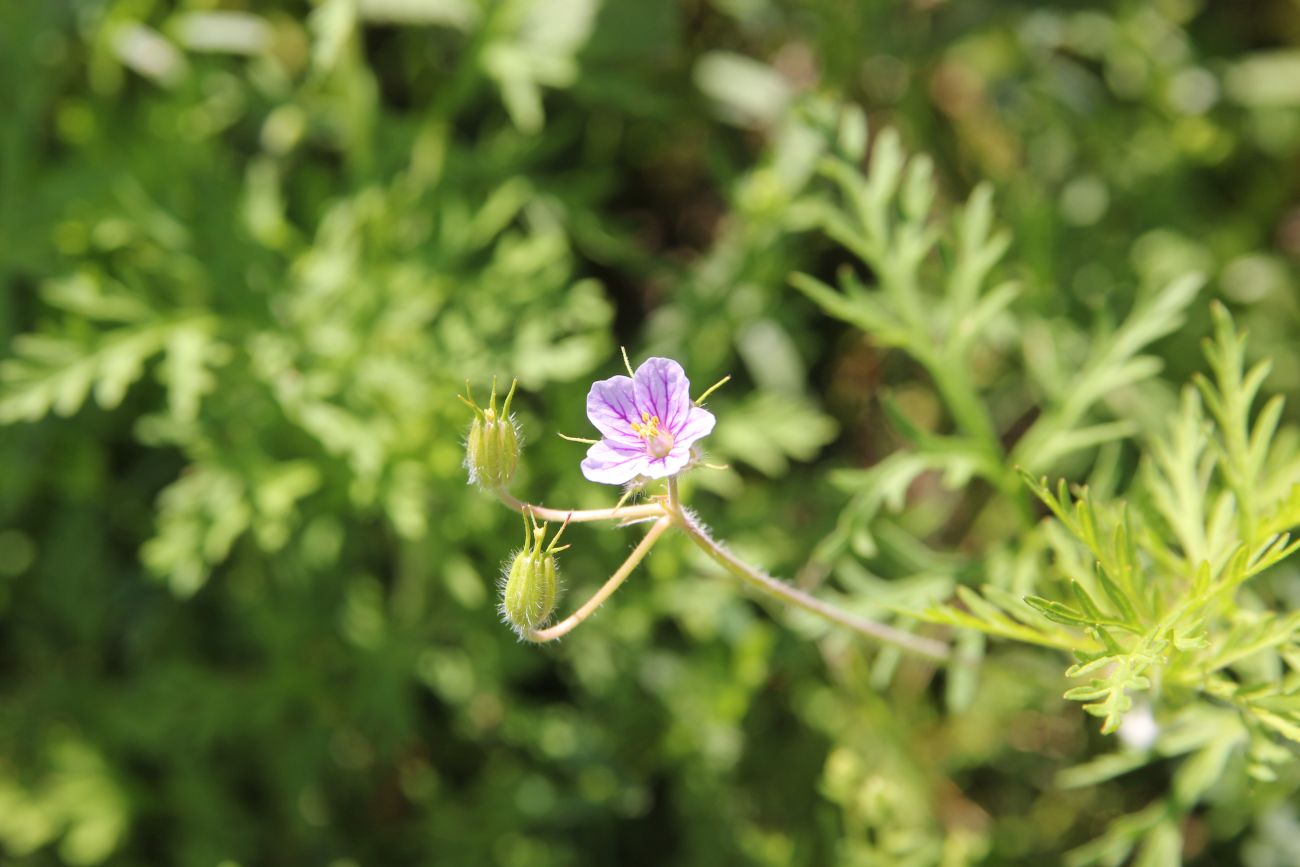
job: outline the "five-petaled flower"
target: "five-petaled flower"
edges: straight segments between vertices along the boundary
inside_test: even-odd
[[[648,358],[630,377],[620,375],[593,383],[587,399],[587,414],[604,438],[591,446],[581,467],[586,478],[595,482],[622,485],[638,477],[663,478],[675,475],[692,463],[692,445],[713,430],[715,423],[713,414],[695,405],[689,394],[689,382],[681,365],[670,358]]]

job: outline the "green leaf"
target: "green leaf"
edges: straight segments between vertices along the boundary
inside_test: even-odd
[[[806,399],[768,392],[760,392],[748,400],[730,406],[726,415],[721,418],[711,444],[721,456],[745,462],[771,476],[780,475],[787,470],[790,460],[808,460],[814,457],[821,447],[833,440],[839,430],[835,422]]]
[[[1058,787],[1066,789],[1089,787],[1110,780],[1146,766],[1152,761],[1152,755],[1145,751],[1127,751],[1106,754],[1088,762],[1061,770],[1055,777],[1055,783]]]
[[[1061,624],[1085,627],[1094,623],[1081,613],[1063,604],[1033,595],[1024,597],[1024,601],[1048,619]]]
[[[143,376],[148,361],[163,349],[169,336],[168,326],[152,324],[122,327],[86,342],[61,338],[21,335],[14,340],[15,357],[0,363],[0,423],[36,420],[50,413],[68,417],[77,412],[93,390],[96,402],[105,409],[112,409],[121,403],[129,387]]]
[[[1242,734],[1239,729],[1229,729],[1182,763],[1174,777],[1172,790],[1175,801],[1185,810],[1194,806],[1202,797],[1221,777],[1230,755],[1240,741]]]
[[[1134,606],[1126,593],[1113,581],[1108,576],[1100,563],[1096,563],[1095,574],[1100,585],[1107,596],[1119,611],[1121,623],[1136,631],[1141,629],[1141,625]]]
[[[1076,581],[1071,581],[1071,590],[1085,616],[1093,623],[1098,623],[1107,620],[1085,589]]]

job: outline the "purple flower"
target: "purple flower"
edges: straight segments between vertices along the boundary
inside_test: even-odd
[[[692,460],[692,444],[711,432],[716,422],[713,414],[694,405],[689,393],[689,382],[681,365],[669,358],[648,358],[630,378],[622,375],[593,383],[587,399],[587,416],[603,435],[603,439],[591,446],[581,466],[586,478],[595,482],[622,485],[637,477],[664,478],[680,473]]]

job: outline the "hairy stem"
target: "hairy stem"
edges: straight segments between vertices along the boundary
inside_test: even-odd
[[[523,633],[527,640],[540,643],[555,640],[565,635],[592,615],[622,584],[665,532],[674,526],[682,530],[697,546],[728,571],[749,585],[784,602],[851,630],[862,636],[896,646],[903,650],[941,662],[951,658],[946,644],[854,615],[750,566],[720,545],[681,505],[676,477],[668,479],[667,497],[653,503],[610,509],[565,511],[526,504],[502,489],[494,491],[501,502],[517,512],[529,512],[539,520],[585,522],[608,520],[634,521],[654,518],[658,519],[620,567],[592,597],[570,616],[552,626]]]
[[[629,506],[617,507],[612,509],[572,510],[555,509],[524,503],[502,489],[498,489],[493,492],[504,505],[521,514],[528,510],[540,520],[549,521],[566,521],[577,523],[607,520],[634,521],[665,516],[663,505],[657,502]]]
[[[677,524],[698,546],[716,562],[749,585],[769,595],[872,639],[888,643],[910,652],[938,661],[947,661],[950,655],[949,647],[941,642],[917,636],[884,624],[859,617],[816,598],[747,564],[717,543],[695,519],[683,510],[678,510],[674,517]]]
[[[672,520],[665,515],[659,518],[619,568],[611,576],[577,611],[558,623],[548,628],[527,631],[524,636],[527,640],[540,643],[556,640],[566,634],[589,617],[616,591],[648,553],[661,536],[672,526]]]

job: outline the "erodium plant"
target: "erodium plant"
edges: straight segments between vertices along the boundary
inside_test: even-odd
[[[604,437],[600,440],[565,437],[591,446],[580,467],[588,480],[627,487],[625,495],[613,508],[596,510],[557,509],[522,502],[509,493],[502,475],[484,468],[515,464],[519,458],[518,437],[475,437],[484,415],[467,396],[462,398],[477,413],[466,456],[471,480],[498,497],[505,505],[525,515],[525,545],[506,567],[501,610],[504,620],[526,641],[545,642],[560,639],[592,615],[623,583],[666,533],[679,530],[717,563],[754,589],[866,636],[939,661],[948,657],[945,644],[873,621],[826,603],[743,561],[714,538],[681,498],[677,476],[704,463],[697,443],[714,429],[715,419],[702,403],[725,379],[692,400],[689,381],[681,365],[668,358],[649,358],[634,371],[625,356],[628,374],[594,382],[587,398],[587,416]],[[551,626],[545,623],[555,605],[557,568],[553,556],[559,549],[540,547],[546,530],[535,523],[539,519],[568,523],[609,521],[618,526],[649,524],[646,534],[611,576],[578,610]],[[649,492],[648,502],[625,506],[632,493]],[[503,414],[497,421],[513,428],[513,420]]]

